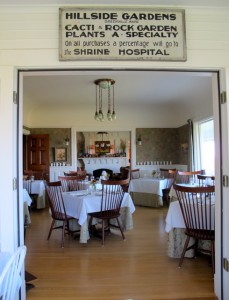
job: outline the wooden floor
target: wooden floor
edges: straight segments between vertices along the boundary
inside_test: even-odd
[[[211,300],[216,299],[214,295],[212,273],[205,257],[199,257],[195,259],[185,259],[182,268],[178,269],[178,260],[169,258],[166,253],[167,235],[164,230],[165,224],[166,208],[155,209],[151,208],[136,207],[134,215],[134,230],[125,232],[126,241],[122,240],[118,232],[108,236],[103,248],[99,239],[91,238],[86,246],[79,244],[78,240],[68,236],[66,237],[64,249],[60,248],[61,235],[59,230],[54,231],[49,241],[46,241],[50,223],[50,218],[47,210],[35,211],[31,213],[32,225],[27,229],[25,243],[28,247],[26,259],[26,270],[38,278],[32,282],[36,287],[27,292],[27,299],[61,299],[100,300],[127,300],[180,299]]]

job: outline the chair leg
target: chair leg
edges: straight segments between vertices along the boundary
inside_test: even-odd
[[[66,222],[64,219],[63,223],[62,232],[62,236],[61,247],[64,248],[65,231],[66,223]]]
[[[196,258],[197,257],[198,249],[198,244],[199,240],[197,239],[195,239],[194,250],[194,257]]]
[[[120,222],[118,218],[116,218],[120,231],[122,236],[123,240],[125,240],[125,237],[121,226]]]
[[[52,232],[55,221],[53,218],[50,228],[49,233],[47,239],[48,241],[50,237]]]
[[[72,233],[72,231],[70,229],[69,220],[66,221],[65,229],[67,229],[67,232],[70,236]]]
[[[215,248],[214,241],[211,241],[211,258],[212,268],[213,276],[214,278],[215,268]]]
[[[168,207],[170,202],[169,191],[168,189],[165,189],[161,192],[163,193],[162,197],[163,203],[163,207]]]
[[[94,217],[90,216],[89,223],[88,222],[88,227],[89,233],[93,233],[94,230],[92,229],[94,229],[92,225],[93,218]]]
[[[179,263],[179,265],[177,266],[181,267],[183,262],[184,257],[186,252],[186,250],[188,246],[190,238],[191,237],[187,236],[184,246],[181,256]]]
[[[104,247],[104,221],[102,218],[102,244]]]

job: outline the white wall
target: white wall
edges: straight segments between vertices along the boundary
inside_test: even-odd
[[[14,74],[15,68],[131,68],[160,69],[164,68],[169,69],[217,69],[224,68],[229,65],[229,36],[228,32],[229,26],[229,9],[193,8],[186,8],[186,15],[187,43],[187,62],[149,62],[101,61],[102,62],[92,61],[60,62],[58,59],[58,6],[26,6],[14,7],[10,6],[0,6],[0,123],[0,135],[1,139],[0,162],[1,169],[4,174],[1,178],[1,191],[4,191],[4,197],[1,195],[0,236],[1,248],[5,250],[13,250],[14,238],[14,234],[16,226],[13,222],[9,222],[9,220],[15,220],[15,208],[16,204],[14,192],[12,190],[12,180],[15,175],[15,152],[14,125],[12,97],[13,91]],[[135,126],[135,114],[125,130],[131,130]],[[148,121],[151,116],[149,114],[144,117],[146,126],[148,128]],[[44,116],[44,121],[46,125],[52,120],[48,116]],[[220,293],[219,280],[216,288],[218,296]],[[6,222],[7,224],[8,233],[6,236],[5,227]],[[107,130],[115,130],[111,125]],[[60,118],[59,126],[64,125]],[[90,123],[87,129],[92,130]],[[70,120],[76,116],[69,116]],[[82,121],[79,126],[84,127]],[[93,128],[94,131],[100,128]],[[115,128],[116,131],[122,128]]]

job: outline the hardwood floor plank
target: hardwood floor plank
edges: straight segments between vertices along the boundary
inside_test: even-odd
[[[167,235],[165,231],[165,218],[167,210],[163,208],[156,209],[150,208],[137,207],[134,216],[134,229],[125,233],[126,241],[122,240],[119,231],[115,230],[106,239],[103,248],[99,239],[91,238],[86,246],[81,244],[70,236],[66,236],[64,249],[60,248],[61,230],[54,231],[48,242],[47,237],[50,224],[50,217],[47,209],[39,211],[33,211],[31,216],[32,222],[31,226],[27,229],[25,242],[28,248],[26,259],[26,270],[38,278],[32,282],[36,287],[27,292],[27,299],[47,299],[114,300],[125,300],[129,299],[138,300],[192,299],[199,300],[215,300],[214,290],[211,269],[208,265],[206,256],[202,256],[195,259],[185,259],[182,268],[178,268],[178,260],[167,257]]]

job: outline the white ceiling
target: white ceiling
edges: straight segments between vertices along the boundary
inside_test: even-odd
[[[172,105],[191,107],[193,109],[198,106],[200,101],[206,101],[212,100],[211,73],[195,72],[155,71],[101,71],[72,71],[32,72],[26,73],[24,79],[23,94],[24,106],[32,110],[39,105],[45,106],[54,105],[76,105],[76,103],[82,105],[95,105],[95,92],[96,86],[94,83],[95,80],[101,78],[110,78],[115,80],[115,94],[116,104],[120,103],[123,105],[151,105],[164,106],[168,107]]]

